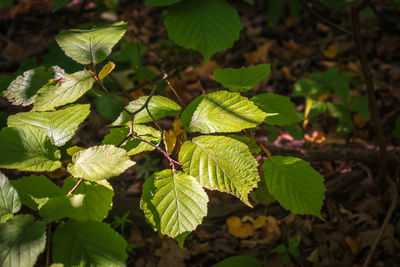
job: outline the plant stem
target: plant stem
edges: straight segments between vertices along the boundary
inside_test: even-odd
[[[51,233],[51,223],[49,223],[47,227],[47,239],[46,256],[46,267],[49,267],[50,265],[50,249]]]
[[[360,30],[360,26],[359,15],[360,11],[366,7],[370,2],[369,0],[363,0],[358,5],[351,7],[351,13],[353,28],[354,35],[353,35],[356,46],[362,69],[363,74],[366,84],[367,91],[369,103],[369,107],[372,119],[373,125],[374,123],[378,144],[380,151],[380,166],[379,173],[377,181],[376,181],[378,185],[382,186],[386,179],[387,171],[388,167],[387,160],[387,153],[386,142],[383,131],[376,99],[374,88],[372,71],[368,61],[367,56],[364,45],[361,35]]]
[[[73,193],[83,180],[83,178],[80,178],[73,188],[69,191],[67,195],[71,195]]]

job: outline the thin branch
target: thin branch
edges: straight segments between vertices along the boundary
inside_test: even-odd
[[[49,267],[50,265],[50,251],[51,235],[51,223],[49,223],[47,227],[47,237],[46,235],[47,240],[46,255],[46,267]]]
[[[309,6],[307,2],[304,0],[298,0],[304,8],[305,9],[311,14],[321,21],[321,22],[330,27],[338,30],[342,32],[351,36],[353,36],[353,33],[350,31],[342,27],[327,19],[323,15],[319,14],[316,10]]]
[[[73,188],[69,191],[67,195],[71,195],[73,193],[83,180],[83,178],[80,178]]]
[[[368,0],[362,0],[358,5],[351,7],[351,14],[353,26],[354,38],[362,69],[363,74],[366,84],[367,91],[369,103],[369,107],[373,123],[375,127],[376,135],[380,152],[380,166],[378,178],[377,182],[380,186],[385,182],[388,168],[387,157],[388,159],[387,153],[386,142],[381,123],[380,116],[376,99],[374,88],[372,71],[369,63],[360,31],[360,25],[359,14],[361,10],[367,6],[371,2]]]

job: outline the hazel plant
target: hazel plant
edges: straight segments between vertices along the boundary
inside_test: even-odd
[[[188,234],[195,230],[207,214],[208,197],[205,189],[222,191],[231,194],[250,207],[249,193],[256,189],[258,185],[273,196],[285,209],[297,214],[312,214],[321,218],[320,211],[324,198],[323,177],[306,162],[299,158],[278,156],[271,156],[265,148],[249,137],[232,134],[264,124],[273,125],[287,125],[301,120],[288,97],[268,93],[249,98],[240,94],[249,90],[266,77],[271,67],[267,64],[237,69],[216,69],[214,78],[227,89],[201,95],[184,108],[169,98],[155,94],[155,86],[148,96],[143,96],[122,106],[120,115],[110,126],[110,133],[105,136],[101,144],[87,148],[70,146],[70,141],[81,124],[91,112],[90,104],[74,103],[96,85],[112,97],[102,80],[113,70],[113,63],[107,63],[97,72],[114,47],[126,32],[127,23],[119,22],[90,30],[63,30],[56,37],[57,42],[67,56],[83,66],[83,70],[70,74],[57,66],[49,68],[39,67],[26,71],[15,79],[3,94],[13,105],[32,106],[30,111],[8,116],[8,126],[0,131],[0,168],[38,173],[11,181],[0,172],[0,266],[33,266],[46,247],[51,250],[52,262],[70,266],[90,265],[103,266],[125,266],[127,242],[104,221],[112,207],[113,189],[107,180],[119,175],[136,164],[130,157],[142,152],[156,150],[169,161],[169,168],[153,173],[144,183],[140,206],[149,224],[157,231],[177,240],[181,246]],[[161,144],[166,138],[166,131],[146,124],[171,116],[179,117],[181,125],[182,136],[186,136],[175,160]],[[67,174],[61,187],[55,184],[46,174],[57,170]],[[268,153],[264,162],[258,162],[252,154],[259,146]],[[26,206],[37,214],[18,214],[22,205]],[[173,24],[171,18],[166,22],[167,26]],[[66,156],[62,156],[61,151],[66,151]],[[225,1],[214,1],[219,5]]]

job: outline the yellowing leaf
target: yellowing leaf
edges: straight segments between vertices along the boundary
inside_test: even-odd
[[[267,223],[267,218],[268,217],[262,215],[258,216],[253,222],[253,225],[254,229],[258,229],[266,225]]]
[[[308,123],[308,116],[310,112],[313,102],[313,100],[311,98],[307,97],[305,103],[304,119],[303,124],[303,129]]]
[[[115,63],[114,63],[110,61],[105,65],[104,65],[100,72],[98,76],[100,80],[103,80],[106,76],[110,74],[115,67]]]
[[[338,51],[338,47],[337,43],[334,43],[332,44],[323,52],[325,57],[327,58],[332,59],[336,58]]]
[[[168,131],[164,130],[163,133],[163,138],[164,144],[166,148],[167,153],[170,155],[171,155],[175,147],[177,139],[177,137],[172,129]]]
[[[276,237],[280,237],[281,235],[281,231],[279,226],[280,222],[280,221],[271,216],[267,216],[265,219],[265,224],[266,225],[262,226],[262,232],[261,236],[264,238],[269,238],[272,236],[270,235],[275,235]]]
[[[228,218],[226,222],[228,226],[229,233],[233,236],[239,238],[247,238],[254,235],[254,230],[253,226],[249,223],[243,223],[241,219],[240,218],[235,216],[232,216]]]
[[[84,150],[84,148],[77,146],[71,146],[73,147],[69,147],[66,151],[69,156],[73,156],[73,154],[82,150]]]
[[[173,123],[173,130],[176,136],[178,136],[182,134],[184,132],[185,132],[184,128],[181,123],[181,120],[179,119],[175,119]]]

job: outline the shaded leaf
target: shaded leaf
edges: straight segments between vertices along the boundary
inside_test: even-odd
[[[73,105],[64,109],[50,112],[22,112],[8,117],[8,127],[23,127],[26,125],[30,125],[43,131],[52,141],[57,146],[62,146],[74,136],[75,132],[78,128],[79,124],[83,122],[90,113],[90,105]]]
[[[149,126],[138,124],[134,124],[133,131],[135,135],[152,143],[156,145],[160,144],[161,138],[161,132]],[[151,151],[155,149],[154,147],[143,142],[132,138],[127,139],[120,147],[126,150],[128,156],[131,156],[140,153],[144,151]],[[122,127],[118,127],[110,129],[110,134],[106,135],[101,144],[111,144],[117,146],[128,135],[129,131],[129,127],[126,126]]]
[[[112,145],[103,145],[99,146],[95,146],[75,153],[72,158],[72,163],[68,164],[68,170],[75,178],[82,178],[91,181],[96,181],[113,177],[123,173],[127,169],[135,164],[134,162],[129,159],[124,149],[116,147]]]
[[[236,132],[248,128],[252,128],[263,122],[265,117],[272,114],[267,114],[261,111],[253,102],[237,93],[225,91],[219,91],[200,96],[193,100],[184,111],[181,118],[182,125],[186,127],[189,132],[213,133],[216,132]]]
[[[53,235],[52,250],[53,262],[58,263],[62,263],[65,267],[76,266],[96,266],[100,267],[117,266],[126,266],[127,253],[125,252],[127,244],[125,240],[106,223],[87,221],[83,222],[74,220],[70,220],[59,225]]]
[[[289,210],[294,213],[299,214],[311,214],[316,216],[322,218],[320,212],[325,196],[324,193],[326,189],[323,183],[324,179],[320,174],[311,167],[309,163],[299,158],[278,156],[274,156],[269,160],[265,160],[263,165],[264,169],[265,180],[269,191],[278,201],[284,208]]]
[[[56,185],[48,178],[42,175],[40,176],[30,175],[32,176],[25,176],[21,178],[16,180],[12,180],[11,183],[17,191],[20,197],[22,204],[28,207],[33,210],[38,210],[38,199],[50,198],[55,197],[61,196],[63,195],[60,188]]]
[[[215,80],[220,83],[226,88],[234,92],[246,92],[253,88],[255,85],[265,79],[270,72],[270,64],[261,64],[247,68],[243,67],[238,69],[227,68],[223,69],[219,68],[213,71],[214,77]]]
[[[241,256],[235,256],[227,258],[220,262],[216,264],[212,265],[212,267],[241,267],[243,266],[260,267],[264,266],[262,262],[256,258],[249,256],[239,255]]]
[[[52,110],[57,107],[76,101],[78,99],[89,90],[91,89],[93,84],[95,80],[90,72],[85,70],[68,75],[66,75],[62,81],[57,83],[52,82],[45,85],[38,91],[36,99],[34,104],[33,111],[43,111]]]
[[[77,62],[84,65],[93,64],[97,64],[103,61],[111,52],[112,47],[122,38],[126,31],[127,23],[125,22],[116,22],[116,23],[89,30],[72,29],[70,30],[63,30],[56,36],[56,40],[66,55],[70,57]]]
[[[217,52],[233,46],[233,43],[238,40],[240,31],[242,28],[237,10],[224,0],[204,0],[200,1],[190,0],[188,1],[183,1],[170,7],[164,22],[165,26],[167,27],[169,38],[175,41],[178,45],[201,52],[207,62],[211,56]]]
[[[261,110],[267,113],[278,113],[274,116],[270,116],[265,118],[265,123],[272,125],[280,125],[278,126],[289,125],[296,122],[301,121],[301,118],[297,112],[296,113],[295,107],[288,97],[276,94],[270,93],[266,93],[264,94],[260,94],[250,99],[256,104],[260,107]]]
[[[14,105],[19,105],[26,106],[34,103],[38,90],[46,84],[49,80],[53,78],[53,73],[46,71],[44,67],[37,67],[37,68],[26,71],[21,75],[17,76],[17,78],[11,82],[6,91],[3,92],[4,96]]]
[[[174,4],[183,1],[181,0],[146,0],[145,3],[145,5],[152,6],[166,6]]]
[[[41,221],[34,221],[34,217],[31,215],[18,215],[5,222],[7,223],[0,224],[0,266],[25,267],[34,266],[38,257],[44,250],[46,243],[46,224]]]
[[[237,197],[247,205],[252,206],[248,200],[248,194],[257,184],[259,177],[257,168],[258,164],[251,154],[247,146],[239,141],[228,137],[220,136],[200,136],[192,139],[192,141],[186,141],[181,148],[179,155],[179,160],[182,164],[183,170],[188,174],[196,178],[199,183],[206,188],[230,193]]]
[[[20,210],[21,206],[21,202],[18,194],[14,187],[11,185],[8,179],[4,174],[0,172],[0,217],[8,213],[16,213]]]
[[[193,231],[201,222],[203,218],[207,213],[208,196],[204,190],[196,180],[196,179],[182,172],[172,172],[172,170],[164,170],[154,174],[144,183],[141,205],[142,210],[145,212],[146,218],[154,228],[158,230],[162,233],[174,238],[184,233]]]
[[[152,96],[148,104],[148,110],[145,108],[135,115],[134,123],[144,123],[153,121],[152,116],[156,120],[169,116],[175,115],[181,113],[181,107],[171,99],[161,96]],[[130,102],[126,107],[127,110],[132,113],[139,109],[144,105],[146,100],[149,96],[143,96],[135,100]],[[112,124],[112,126],[117,126],[122,125],[131,120],[127,112],[123,111],[119,117]],[[151,115],[151,117],[148,112],[149,111]]]
[[[0,133],[0,168],[17,169],[23,171],[52,171],[61,167],[61,162],[57,160],[62,156],[55,146],[51,142],[47,135],[39,129],[30,126],[26,126],[22,128],[18,127],[12,128],[3,128]]]

